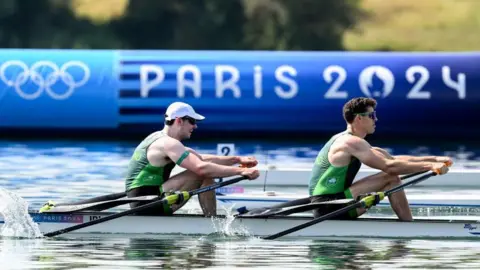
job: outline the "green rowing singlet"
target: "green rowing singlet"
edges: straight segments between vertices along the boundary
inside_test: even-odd
[[[361,166],[360,162],[357,158],[353,157],[348,165],[341,167],[336,167],[331,164],[328,159],[328,153],[332,144],[333,144],[336,139],[342,136],[350,134],[349,132],[345,131],[332,136],[319,152],[316,158],[312,171],[309,186],[309,195],[312,196],[342,193],[349,189],[353,182],[354,178]]]
[[[172,171],[176,164],[180,164],[189,154],[187,150],[176,163],[171,162],[162,167],[157,167],[150,164],[147,158],[147,149],[151,144],[157,140],[167,136],[163,131],[158,131],[151,134],[142,141],[136,148],[129,162],[126,179],[126,191],[136,188],[146,186],[152,186],[159,187],[161,193],[163,192],[162,188],[162,184],[169,179],[171,171]]]

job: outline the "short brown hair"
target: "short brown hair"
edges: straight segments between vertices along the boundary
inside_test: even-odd
[[[343,110],[343,116],[346,122],[348,123],[352,123],[357,113],[363,113],[367,112],[368,107],[372,107],[374,110],[376,107],[377,103],[375,99],[371,98],[361,97],[357,97],[359,98],[354,98],[350,100],[344,105]]]

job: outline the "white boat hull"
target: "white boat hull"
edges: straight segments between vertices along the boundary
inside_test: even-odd
[[[250,209],[254,208],[267,207],[275,204],[284,203],[289,201],[307,197],[307,194],[293,194],[273,192],[266,192],[264,193],[240,193],[217,195],[217,201],[219,205],[229,208],[233,206],[235,208],[246,207]],[[444,194],[440,196],[436,194],[417,194],[411,195],[407,193],[407,197],[410,207],[414,208],[423,207],[455,207],[476,208],[480,208],[480,198],[478,195],[466,194],[461,195],[457,194]],[[377,207],[389,207],[390,205],[388,197],[377,204]]]
[[[215,218],[207,218],[197,215],[185,215],[177,214],[173,216],[166,217],[127,216],[101,223],[68,233],[69,235],[81,233],[126,234],[183,234],[206,235],[216,233],[238,233],[253,236],[267,236],[309,221],[313,217],[304,217],[295,216],[268,218],[235,218],[232,223],[230,218],[219,217]],[[328,220],[298,231],[288,235],[294,237],[368,237],[407,238],[473,238],[480,239],[480,227],[476,217],[464,217],[420,218],[413,222],[401,222],[396,219],[373,218],[360,218],[354,221]],[[44,233],[54,231],[99,218],[110,213],[101,212],[96,213],[81,213],[69,215],[61,214],[31,214],[33,218],[39,225],[40,230]]]

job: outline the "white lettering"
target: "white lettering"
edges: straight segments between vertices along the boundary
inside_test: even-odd
[[[142,98],[147,98],[151,89],[163,82],[165,75],[164,71],[160,66],[152,65],[141,65],[140,68],[140,94]],[[148,78],[149,73],[154,73],[157,75],[156,76],[153,80],[149,81]]]
[[[458,93],[458,98],[461,99],[465,99],[466,97],[466,75],[463,73],[459,73],[457,77],[457,82],[456,82],[451,78],[450,67],[446,66],[442,66],[442,77],[443,81],[448,87],[453,89],[457,91]]]
[[[225,65],[215,65],[216,98],[222,98],[224,94],[225,90],[230,89],[233,93],[234,98],[240,98],[241,94],[240,89],[236,83],[237,83],[240,78],[239,70],[233,66]],[[224,82],[223,74],[226,72],[230,73],[232,77],[228,80]]]
[[[296,69],[290,66],[286,65],[281,66],[275,70],[275,78],[280,82],[289,86],[289,90],[284,90],[283,88],[279,86],[275,86],[274,90],[279,97],[285,99],[290,99],[296,96],[298,92],[298,85],[295,80],[285,76],[284,73],[288,73],[291,76],[296,77],[297,73]]]
[[[349,94],[345,91],[340,90],[340,88],[346,80],[347,76],[345,69],[337,65],[333,66],[329,66],[324,70],[323,75],[324,80],[328,83],[332,83],[333,79],[332,73],[336,73],[338,74],[338,78],[334,81],[332,85],[325,94],[324,97],[327,98],[347,98]]]
[[[427,91],[421,92],[423,91],[421,91],[423,87],[428,81],[430,77],[429,72],[425,67],[416,65],[418,66],[413,66],[407,69],[406,74],[406,78],[409,83],[415,83],[416,79],[415,78],[415,74],[420,74],[420,77],[409,93],[407,94],[407,98],[410,99],[430,99],[431,97],[431,93]]]
[[[254,67],[254,94],[256,98],[261,98],[263,93],[262,82],[262,70],[261,66],[258,65]]]
[[[185,97],[185,88],[187,87],[191,89],[193,91],[194,97],[198,98],[201,97],[201,73],[197,66],[193,65],[185,65],[180,67],[177,73],[177,96],[182,98]],[[192,73],[193,77],[193,80],[186,79],[184,75],[188,72]]]

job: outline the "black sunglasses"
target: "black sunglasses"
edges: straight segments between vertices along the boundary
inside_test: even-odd
[[[180,119],[185,120],[186,120],[192,125],[196,125],[197,121],[197,120],[193,118],[188,116],[185,116]]]
[[[373,112],[357,113],[355,114],[358,115],[367,116],[373,120],[376,120],[377,116],[376,118],[376,111],[371,111]]]

